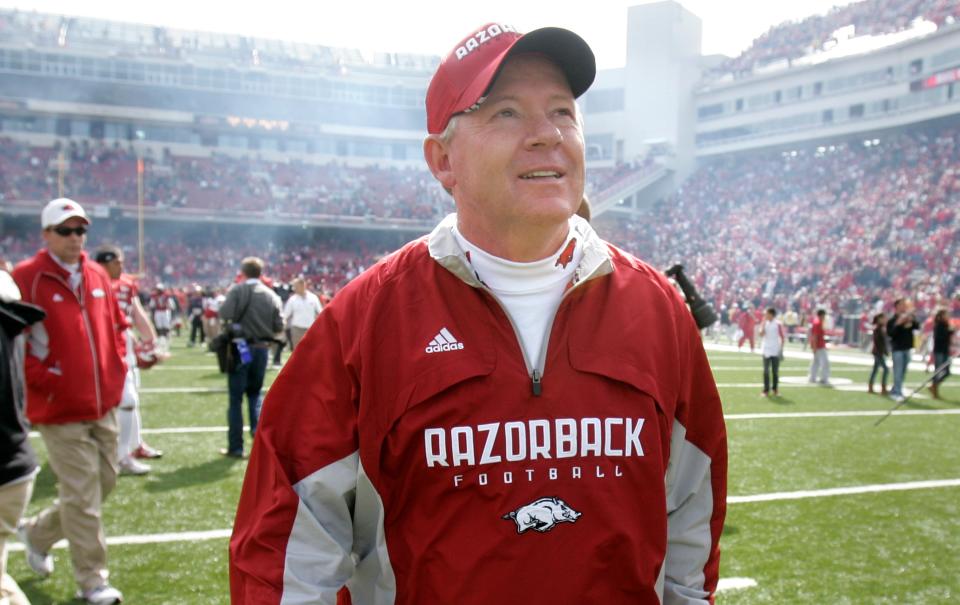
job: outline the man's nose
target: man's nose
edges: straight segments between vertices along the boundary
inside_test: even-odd
[[[527,123],[527,135],[526,144],[528,148],[554,146],[560,144],[563,140],[563,135],[559,127],[545,115],[539,115],[528,118]]]

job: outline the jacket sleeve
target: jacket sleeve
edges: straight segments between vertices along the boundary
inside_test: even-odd
[[[359,468],[356,403],[359,392],[356,367],[347,360],[355,355],[347,351],[358,339],[351,334],[342,335],[336,313],[325,313],[296,349],[266,397],[242,491],[230,545],[230,586],[233,605],[259,605],[289,602],[334,605],[339,590],[353,574],[353,508]]]
[[[238,305],[239,293],[241,289],[241,285],[235,285],[230,288],[227,294],[224,301],[219,310],[219,315],[221,319],[227,322],[233,322],[236,318],[235,316],[239,310]]]
[[[46,323],[41,321],[28,328],[26,332],[26,353],[24,359],[24,377],[27,384],[43,394],[48,396],[55,391],[62,375],[60,370],[54,363],[50,356],[49,335],[46,330]],[[32,291],[30,280],[31,275],[23,271],[19,267],[13,270],[12,275],[24,302],[36,304],[31,295]]]
[[[280,296],[274,296],[274,307],[272,328],[275,335],[281,335],[284,331],[286,323],[283,311],[283,304],[279,297]]]
[[[668,521],[668,542],[664,568],[664,605],[678,604],[713,603],[719,574],[719,541],[726,510],[727,442],[721,403],[699,333],[685,308],[681,311],[679,380],[681,385],[672,434],[666,481]]]
[[[44,322],[39,322],[28,329],[27,336],[27,347],[24,362],[24,374],[26,383],[44,395],[48,396],[58,391],[58,385],[62,376],[61,370],[52,363],[49,353],[49,339]]]

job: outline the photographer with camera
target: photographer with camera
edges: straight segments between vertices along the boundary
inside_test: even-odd
[[[913,346],[914,332],[920,328],[913,310],[913,305],[911,301],[902,298],[895,301],[895,312],[887,324],[887,332],[890,338],[893,364],[893,387],[890,394],[897,402],[902,401],[904,397],[902,389]]]
[[[228,373],[228,448],[220,450],[222,455],[237,458],[244,458],[242,399],[247,394],[251,437],[255,434],[259,416],[262,390],[271,345],[281,337],[284,329],[281,300],[275,292],[261,281],[263,261],[256,257],[246,257],[241,264],[241,271],[244,281],[231,287],[219,312],[225,330],[230,331],[232,342],[231,353],[237,356]]]

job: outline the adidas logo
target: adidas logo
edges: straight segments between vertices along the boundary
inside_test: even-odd
[[[431,353],[444,352],[464,349],[464,344],[459,342],[449,331],[445,326],[431,341],[425,349],[426,353]]]

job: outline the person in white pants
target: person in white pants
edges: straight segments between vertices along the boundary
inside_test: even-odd
[[[95,260],[102,265],[110,276],[116,297],[130,327],[126,331],[126,362],[128,370],[125,379],[122,398],[118,408],[119,442],[118,453],[120,474],[142,475],[150,471],[150,466],[139,461],[138,458],[159,458],[163,453],[142,442],[139,393],[140,381],[137,349],[145,356],[153,356],[152,348],[156,338],[156,333],[139,299],[137,286],[133,279],[123,273],[123,252],[115,246],[103,246],[96,252]],[[139,336],[139,344],[134,332],[134,328]]]

